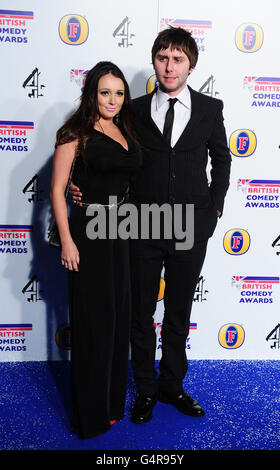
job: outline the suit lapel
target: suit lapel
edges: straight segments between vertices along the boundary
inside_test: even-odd
[[[181,140],[182,141],[186,142],[191,136],[194,130],[197,129],[197,126],[201,118],[200,96],[198,92],[194,91],[191,87],[188,86],[191,96],[191,115],[190,119],[178,140],[175,145],[175,147],[180,144]]]
[[[151,130],[163,139],[162,134],[153,120],[151,116],[151,105],[152,99],[157,90],[156,88],[153,92],[147,95],[146,96],[143,113],[144,122],[146,122],[150,130]]]

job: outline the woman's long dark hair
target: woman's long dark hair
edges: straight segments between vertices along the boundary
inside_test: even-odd
[[[56,139],[56,146],[78,139],[79,145],[78,151],[83,155],[84,146],[87,140],[92,134],[95,121],[100,118],[97,101],[98,87],[98,83],[100,78],[105,75],[110,74],[122,80],[125,88],[123,105],[118,116],[118,125],[124,130],[127,135],[137,143],[137,139],[132,126],[131,109],[131,100],[129,88],[126,80],[121,70],[114,64],[108,61],[103,61],[96,64],[87,74],[81,97],[80,104],[78,108],[63,125],[57,132]]]

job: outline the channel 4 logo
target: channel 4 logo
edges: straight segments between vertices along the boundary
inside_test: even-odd
[[[252,53],[258,51],[262,47],[264,34],[261,26],[254,23],[244,23],[237,28],[235,36],[235,42],[238,49],[243,52],[248,53]]]
[[[225,324],[220,328],[218,338],[220,344],[223,348],[230,349],[236,349],[242,346],[244,342],[245,338],[245,332],[242,326],[238,324]]]
[[[223,245],[226,252],[231,255],[240,255],[244,254],[249,250],[250,246],[250,235],[246,230],[242,229],[232,229],[227,231],[224,237],[223,241]]]
[[[230,151],[234,156],[243,158],[251,156],[255,152],[257,145],[257,140],[256,136],[254,132],[248,129],[238,129],[233,132],[230,137],[229,142]]]
[[[88,38],[89,28],[88,24],[85,18],[80,15],[67,14],[60,20],[59,27],[59,33],[61,40],[65,43],[69,45],[80,45],[84,43]]]

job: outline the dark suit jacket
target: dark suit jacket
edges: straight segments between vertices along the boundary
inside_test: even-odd
[[[217,209],[223,212],[224,200],[229,184],[231,158],[227,143],[222,114],[223,105],[222,101],[197,92],[189,87],[191,95],[191,118],[173,149],[168,145],[151,117],[151,102],[153,93],[138,98],[133,101],[134,117],[134,122],[139,141],[143,146],[143,165],[136,179],[131,187],[131,201],[137,204],[150,204],[154,203],[161,205],[165,203],[175,204],[194,204],[195,212],[195,241],[208,239],[213,233],[217,222]],[[211,160],[211,182],[209,186],[206,171],[209,156]]]

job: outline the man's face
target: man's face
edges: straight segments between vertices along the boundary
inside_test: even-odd
[[[168,49],[163,49],[157,52],[154,59],[154,67],[156,75],[160,85],[160,88],[171,96],[175,96],[181,92],[185,87],[187,78],[192,69],[190,66],[190,62],[187,56],[183,51],[184,50],[172,49],[171,49],[170,45]]]

